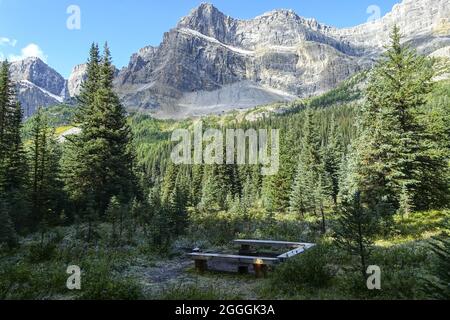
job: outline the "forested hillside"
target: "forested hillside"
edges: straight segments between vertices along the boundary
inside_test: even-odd
[[[76,107],[60,106],[41,110],[23,124],[20,106],[15,100],[6,62],[2,64],[0,81],[0,298],[74,299],[233,298],[360,298],[364,299],[449,298],[450,244],[449,240],[450,154],[450,81],[435,81],[445,62],[425,58],[400,44],[399,30],[394,28],[390,46],[372,71],[359,74],[324,95],[287,104],[261,107],[256,109],[181,121],[158,120],[141,113],[127,114],[113,90],[113,69],[108,46],[101,54],[97,44],[92,46],[88,63],[88,73]],[[261,165],[175,165],[170,156],[176,144],[171,141],[172,132],[180,128],[192,130],[200,120],[205,128],[232,129],[280,129],[279,171],[274,175],[262,176]],[[230,241],[237,238],[270,239],[318,243],[316,247],[282,265],[267,279],[258,281],[243,275],[225,276],[214,273],[195,275],[190,269],[168,276],[172,281],[152,275],[171,263],[186,263],[184,253],[197,247],[229,249]],[[71,292],[65,288],[67,265],[80,265],[86,278],[82,292]],[[369,265],[379,265],[383,271],[383,291],[366,290],[366,270]],[[59,136],[75,126],[81,130],[61,141]],[[215,281],[221,285],[214,287],[209,284]]]

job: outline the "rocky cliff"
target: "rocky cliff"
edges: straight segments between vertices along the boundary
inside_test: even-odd
[[[395,24],[399,25],[408,43],[428,55],[446,55],[450,42],[450,6],[446,0],[405,0],[400,4],[396,5],[391,12],[379,20],[347,29],[339,29],[324,25],[313,19],[302,18],[290,10],[274,10],[250,20],[239,20],[227,16],[210,4],[202,4],[181,20],[175,28],[166,33],[160,46],[145,48],[131,58],[130,65],[122,70],[116,80],[116,85],[125,105],[131,108],[149,109],[160,116],[189,115],[223,111],[232,108],[247,108],[259,104],[290,100],[322,93],[332,88],[355,73],[371,67],[389,38],[389,32]]]
[[[10,71],[12,80],[17,83],[16,88],[18,98],[24,110],[24,116],[27,117],[33,114],[38,107],[44,107],[61,103],[68,97],[66,81],[61,75],[38,58],[27,58],[27,59],[11,63]]]
[[[202,4],[185,17],[171,30],[164,34],[162,43],[157,47],[148,46],[133,54],[128,65],[116,73],[115,86],[125,106],[131,109],[143,109],[161,117],[181,117],[211,113],[219,113],[230,109],[243,108],[280,101],[288,101],[321,93],[333,88],[356,72],[370,68],[383,50],[393,26],[398,25],[405,37],[404,41],[424,54],[437,57],[448,57],[450,53],[450,5],[448,0],[403,0],[402,4],[395,5],[392,11],[380,19],[351,28],[340,29],[321,24],[315,20],[301,17],[291,10],[274,10],[250,20],[235,19],[224,14],[210,4]],[[67,81],[41,61],[35,58],[12,64],[13,78],[18,81],[19,97],[28,115],[39,105],[51,105],[77,95],[85,78],[86,65],[76,66]]]

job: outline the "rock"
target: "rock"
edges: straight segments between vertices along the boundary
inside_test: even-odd
[[[11,63],[10,70],[11,78],[16,84],[17,95],[24,111],[24,116],[29,117],[35,112],[38,107],[45,107],[62,103],[68,95],[66,84],[66,80],[57,72],[51,68],[40,59],[34,57]]]
[[[120,71],[115,83],[124,104],[129,108],[149,110],[162,117],[175,117],[216,113],[235,108],[248,108],[261,104],[271,103],[299,97],[307,97],[328,91],[357,72],[370,68],[383,49],[392,28],[395,24],[400,26],[406,42],[424,54],[447,55],[450,39],[449,16],[449,6],[445,0],[405,0],[382,19],[351,28],[339,29],[324,25],[315,20],[300,17],[291,10],[277,10],[269,12],[250,20],[239,20],[227,16],[210,4],[202,4],[181,20],[176,27],[165,34],[163,41],[159,47],[147,47],[132,56],[129,66]],[[278,94],[267,94],[271,90]]]
[[[315,20],[301,17],[291,10],[275,10],[249,20],[235,19],[224,14],[210,4],[202,4],[180,20],[178,24],[164,35],[162,43],[158,47],[146,46],[131,56],[129,64],[121,70],[116,70],[115,87],[124,105],[129,109],[150,112],[160,117],[176,118],[222,112],[233,109],[250,108],[258,105],[289,101],[301,97],[308,97],[328,91],[357,72],[370,68],[384,49],[393,26],[398,25],[405,36],[404,41],[422,54],[437,57],[450,57],[450,6],[447,0],[404,0],[399,4],[395,5],[390,13],[378,20],[350,28],[340,29],[321,24]],[[23,105],[27,116],[33,113],[37,106],[47,106],[65,101],[77,95],[86,76],[86,65],[77,65],[67,81],[37,57],[13,63],[12,69],[13,79],[18,82],[19,99]]]
[[[67,84],[69,96],[73,97],[77,96],[80,92],[82,83],[86,80],[87,64],[79,64],[73,68],[72,72],[68,80],[68,84]]]

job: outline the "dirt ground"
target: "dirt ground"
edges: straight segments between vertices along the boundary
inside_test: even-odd
[[[167,290],[183,286],[194,286],[207,289],[218,289],[228,296],[233,296],[247,300],[254,300],[258,299],[258,289],[263,280],[256,278],[251,269],[249,275],[242,275],[237,273],[237,266],[233,265],[214,262],[208,263],[208,271],[202,274],[196,273],[193,261],[187,257],[180,257],[170,260],[157,261],[148,265],[144,263],[138,267],[133,267],[132,273],[138,276],[146,294],[150,297],[156,297],[162,295]]]

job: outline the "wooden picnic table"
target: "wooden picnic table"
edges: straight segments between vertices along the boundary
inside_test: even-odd
[[[208,269],[208,260],[220,260],[230,262],[237,263],[239,267],[239,271],[248,272],[248,266],[253,265],[257,277],[263,277],[267,272],[269,266],[274,266],[281,262],[283,262],[290,258],[302,253],[314,246],[315,244],[307,243],[279,241],[263,240],[253,240],[243,239],[239,240],[235,240],[234,243],[242,246],[239,255],[202,252],[198,252],[190,253],[189,255],[195,262],[195,266],[198,271],[203,272]],[[266,247],[285,248],[289,251],[277,256],[270,257],[264,256],[252,255],[251,248],[254,247]]]

